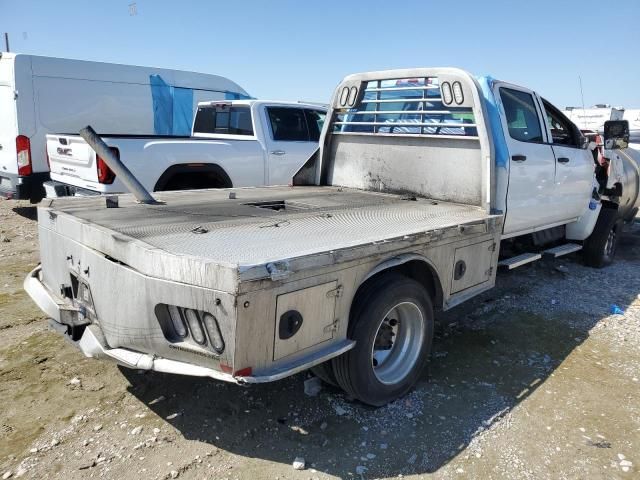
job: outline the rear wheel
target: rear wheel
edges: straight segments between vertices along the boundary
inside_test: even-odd
[[[397,274],[386,274],[375,279],[360,292],[352,311],[349,328],[349,337],[356,341],[355,348],[333,360],[333,369],[338,385],[349,394],[363,402],[375,406],[381,406],[403,396],[416,384],[430,354],[433,338],[433,309],[431,299],[423,286],[413,279]]]
[[[583,249],[585,262],[588,266],[599,268],[604,267],[612,263],[614,257],[622,227],[623,222],[618,218],[618,212],[616,208],[608,207],[603,207],[598,218],[592,234],[585,240]]]

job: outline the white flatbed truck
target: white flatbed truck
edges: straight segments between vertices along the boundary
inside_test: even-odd
[[[477,79],[461,69],[420,68],[355,74],[344,79],[335,91],[320,140],[320,147],[287,186],[170,192],[134,197],[53,200],[38,210],[42,264],[25,279],[25,289],[51,319],[51,325],[75,343],[87,356],[109,359],[127,367],[199,376],[240,383],[274,381],[309,368],[367,404],[384,405],[412,389],[432,351],[434,310],[450,308],[494,286],[501,242],[523,237],[532,238],[553,256],[584,248],[593,263],[607,256],[607,240],[591,234],[604,208],[594,191],[594,162],[579,129],[534,91],[488,78]],[[528,261],[542,253],[532,252],[516,262]]]

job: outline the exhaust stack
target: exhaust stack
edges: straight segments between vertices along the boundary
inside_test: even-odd
[[[122,181],[133,195],[135,196],[139,203],[148,204],[160,204],[153,197],[130,171],[113,153],[110,149],[94,130],[91,126],[86,126],[79,131],[80,135],[104,161],[107,165]]]

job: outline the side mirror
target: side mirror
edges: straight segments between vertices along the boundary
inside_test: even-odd
[[[627,120],[612,120],[604,122],[604,135],[605,149],[623,149],[628,147],[629,141],[629,125]]]

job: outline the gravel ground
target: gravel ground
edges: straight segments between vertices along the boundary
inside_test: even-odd
[[[402,399],[381,409],[372,409],[352,401],[326,385],[315,398],[303,394],[306,373],[272,384],[247,388],[206,380],[132,371],[85,358],[60,337],[48,331],[43,316],[21,289],[23,277],[38,262],[34,209],[23,203],[0,200],[0,399],[0,477],[5,478],[223,479],[408,478],[533,478],[537,479],[636,478],[640,477],[640,223],[636,222],[622,240],[618,262],[599,271],[582,266],[578,254],[553,262],[540,262],[499,276],[497,288],[439,317],[434,356],[417,389]],[[293,468],[297,456],[305,459],[304,471]],[[610,315],[612,304],[625,313]]]

